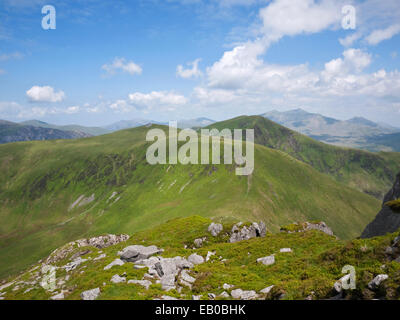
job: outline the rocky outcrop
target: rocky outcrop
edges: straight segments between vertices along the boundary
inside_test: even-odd
[[[392,233],[396,231],[400,228],[400,213],[396,212],[390,208],[387,204],[388,202],[396,200],[400,198],[400,174],[398,174],[395,182],[391,190],[385,195],[381,211],[377,215],[373,221],[369,224],[367,226],[361,235],[361,238],[369,238],[377,236],[385,235],[387,233]]]
[[[101,249],[120,243],[129,239],[129,236],[124,234],[118,235],[109,234],[102,236],[85,239],[82,239],[71,242],[58,249],[54,250],[46,260],[46,264],[54,264],[66,258],[72,252],[78,247],[83,247],[92,246]],[[80,255],[83,255],[82,252],[80,252]]]
[[[243,226],[243,224],[242,223],[238,223],[234,225],[231,231],[230,242],[230,243],[234,243],[239,241],[248,240],[252,238],[261,237],[265,237],[266,233],[266,227],[264,223],[263,222],[257,223],[253,222],[250,226]]]
[[[141,245],[133,245],[127,247],[122,250],[124,251],[119,252],[121,260],[128,262],[135,262],[140,260],[147,259],[152,256],[159,253],[163,252],[163,250],[158,248],[154,245],[146,247]]]

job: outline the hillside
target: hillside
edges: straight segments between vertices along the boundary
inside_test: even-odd
[[[225,221],[245,220],[264,221],[271,232],[278,232],[280,226],[298,221],[324,220],[340,238],[352,238],[359,235],[367,223],[371,221],[378,210],[380,203],[374,198],[335,181],[330,177],[278,150],[270,149],[260,145],[255,145],[255,170],[250,177],[235,176],[235,165],[149,165],[145,158],[146,147],[145,136],[149,128],[140,127],[102,136],[75,140],[14,143],[0,146],[0,278],[17,271],[42,258],[53,249],[71,240],[106,233],[132,233],[152,227],[173,218],[197,215]]]
[[[347,120],[339,120],[321,115],[316,113],[310,113],[300,109],[283,112],[271,111],[261,115],[286,127],[325,143],[341,146],[362,149],[372,151],[400,151],[399,145],[391,144],[390,135],[396,133],[400,132],[400,128],[395,128],[385,124],[376,123],[361,117],[357,117]]]
[[[19,124],[7,121],[0,120],[0,144],[21,141],[44,140],[67,139],[74,139],[91,136],[87,134],[79,131],[68,131],[52,128],[45,128]]]
[[[211,220],[197,216],[174,219],[156,227],[136,233],[127,240],[128,236],[107,236],[76,241],[63,246],[44,259],[16,277],[11,277],[0,285],[0,299],[53,300],[166,300],[272,300],[365,299],[399,300],[400,271],[399,254],[400,238],[398,232],[378,238],[343,241],[317,230],[289,233],[268,234],[232,243],[230,238],[235,227],[230,223],[224,223],[213,235],[209,231]],[[342,269],[345,265],[352,265],[356,273],[354,290],[343,290]],[[54,267],[54,278],[45,270],[50,265]],[[250,230],[252,226],[246,223],[238,228]],[[395,253],[388,256],[386,248],[391,248]]]
[[[216,128],[220,130],[224,128],[250,128],[255,130],[255,143],[282,151],[289,154],[299,160],[310,165],[320,172],[330,175],[336,180],[358,190],[371,195],[381,200],[387,191],[391,186],[400,167],[400,153],[375,153],[354,149],[343,148],[329,145],[319,142],[262,117],[258,116],[242,116],[229,120],[220,122],[207,127],[208,129],[212,128]]]

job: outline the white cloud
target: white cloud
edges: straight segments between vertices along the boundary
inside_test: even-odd
[[[116,112],[125,113],[130,112],[134,110],[140,110],[144,112],[148,112],[149,110],[166,111],[173,111],[182,106],[186,104],[188,100],[185,96],[173,92],[163,91],[153,91],[149,93],[134,92],[129,95],[127,100],[122,99],[118,100],[108,106],[110,109]]]
[[[387,28],[373,31],[370,35],[366,37],[366,41],[371,45],[376,45],[385,40],[391,39],[391,38],[399,33],[400,33],[400,24],[395,24],[397,25],[392,25]]]
[[[53,88],[49,86],[44,86],[42,87],[38,86],[34,86],[26,92],[27,97],[29,98],[31,102],[59,102],[65,99],[65,93],[62,91],[55,92]]]
[[[308,0],[275,0],[268,6],[260,10],[260,16],[263,24],[262,31],[266,37],[274,39],[287,35],[291,36],[305,33],[308,34],[315,33],[330,28],[336,28],[340,25],[341,19],[341,9],[343,1],[324,0],[320,1]]]
[[[110,64],[104,64],[101,68],[110,74],[114,74],[119,70],[123,72],[128,73],[132,75],[138,74],[139,76],[142,72],[142,68],[138,65],[132,61],[128,61],[124,58],[115,58],[113,62]]]
[[[74,114],[79,112],[80,111],[80,107],[78,106],[70,106],[72,107],[68,107],[65,111],[66,114]]]
[[[340,38],[339,41],[342,46],[347,47],[351,46],[358,40],[362,37],[362,34],[360,32],[356,32],[354,33],[349,35],[344,38]]]
[[[153,91],[147,94],[138,92],[129,94],[129,102],[133,105],[139,108],[145,108],[162,107],[166,107],[172,110],[176,108],[177,106],[181,106],[187,103],[187,99],[182,95],[173,92],[159,91]]]
[[[186,70],[182,65],[178,65],[177,68],[176,72],[177,76],[184,78],[184,79],[195,78],[201,77],[203,75],[201,71],[198,66],[201,59],[197,59],[187,64],[187,65],[192,67]]]

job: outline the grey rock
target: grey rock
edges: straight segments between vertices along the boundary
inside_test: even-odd
[[[337,281],[335,283],[333,289],[338,293],[342,293],[344,284],[349,282],[351,276],[352,275],[348,274],[342,277]]]
[[[236,289],[231,291],[231,295],[234,299],[239,300],[252,300],[257,298],[258,296],[256,292],[254,290],[246,291],[240,289]]]
[[[265,288],[260,291],[260,293],[264,294],[268,294],[272,289],[274,286],[275,285],[271,285],[271,286]]]
[[[188,274],[186,270],[183,270],[180,275],[180,277],[182,280],[192,284],[193,283],[197,280],[196,279]]]
[[[290,248],[281,248],[280,251],[282,253],[291,253],[292,251],[292,249]]]
[[[141,245],[133,245],[125,248],[120,252],[119,253],[121,259],[128,262],[135,262],[139,260],[147,259],[152,256],[159,253],[163,252],[163,250],[158,248],[155,246],[150,246],[146,247]]]
[[[261,258],[258,258],[257,261],[259,263],[261,263],[268,266],[274,264],[275,262],[275,256],[273,255],[265,257]]]
[[[386,274],[381,274],[377,276],[370,282],[369,281],[368,288],[372,290],[376,290],[381,284],[384,281],[390,277]]]
[[[228,293],[225,291],[223,292],[218,296],[224,298],[229,298],[230,297],[229,293]]]
[[[173,274],[169,274],[162,277],[161,277],[160,281],[163,290],[168,291],[176,288],[175,283],[175,275]]]
[[[103,259],[106,257],[106,254],[102,254],[97,257],[93,259],[95,261]]]
[[[197,254],[193,254],[188,257],[188,261],[194,265],[196,265],[204,263],[204,258],[201,256]]]
[[[125,277],[121,277],[118,275],[114,275],[111,279],[110,281],[113,283],[117,284],[118,283],[126,282],[126,278]]]
[[[161,300],[180,300],[178,299],[177,298],[165,295],[164,294],[161,298]]]
[[[200,300],[201,299],[201,295],[192,295],[192,300]]]
[[[75,269],[81,264],[87,261],[87,259],[83,259],[80,257],[78,257],[78,258],[64,266],[65,270],[68,272]]]
[[[216,297],[216,295],[212,293],[208,293],[208,298],[212,300],[214,300]]]
[[[211,256],[215,255],[217,253],[215,251],[213,252],[208,251],[206,258],[206,262],[208,262],[210,260]]]
[[[222,286],[224,290],[229,290],[234,287],[234,285],[226,284],[226,283],[222,285],[224,286]]]
[[[81,293],[81,299],[84,300],[93,300],[97,299],[100,294],[100,290],[99,288],[95,288],[95,289],[88,290]]]
[[[201,238],[199,238],[194,240],[194,245],[198,248],[202,247],[204,242],[205,242],[207,238],[205,237]]]
[[[64,298],[64,293],[62,292],[58,294],[51,297],[50,299],[53,300],[63,300]]]
[[[257,223],[253,222],[250,226],[243,226],[242,228],[242,223],[235,224],[232,229],[231,232],[230,243],[234,243],[239,241],[248,240],[252,238],[261,237],[265,237],[266,233],[266,227],[264,223],[263,222]]]
[[[125,264],[125,262],[120,259],[116,258],[118,259],[116,259],[105,267],[104,266],[104,270],[108,270],[112,268],[114,266],[121,266]]]
[[[334,236],[334,234],[332,230],[327,226],[325,222],[313,223],[306,222],[305,225],[304,229],[305,231],[312,230],[318,230],[323,232],[331,236]]]
[[[211,223],[208,228],[208,230],[214,237],[218,236],[218,235],[223,229],[223,228],[222,224]]]

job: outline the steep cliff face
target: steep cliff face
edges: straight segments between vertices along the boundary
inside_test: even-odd
[[[387,233],[392,233],[396,231],[400,228],[400,213],[395,211],[387,205],[388,202],[396,200],[400,198],[400,174],[398,174],[395,182],[393,187],[385,196],[383,201],[382,210],[378,214],[374,220],[366,227],[361,236],[363,238],[368,238],[383,235]]]

